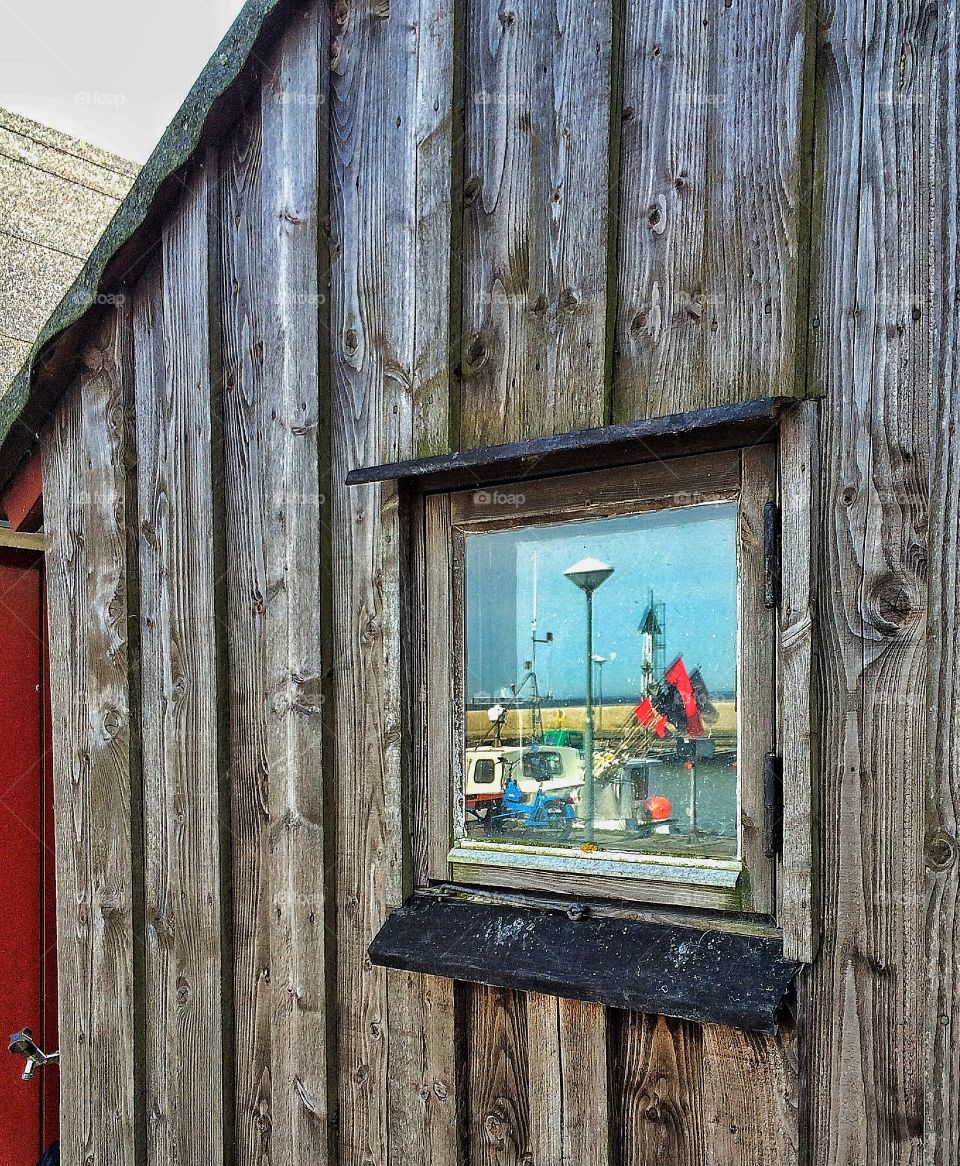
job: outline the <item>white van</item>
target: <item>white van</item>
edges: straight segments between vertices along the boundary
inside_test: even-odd
[[[513,776],[524,795],[533,795],[541,785],[546,795],[574,791],[583,785],[584,775],[582,759],[578,750],[568,746],[553,746],[534,743],[528,746],[516,747],[481,746],[467,750],[465,756],[465,799],[468,812],[479,813],[485,808],[485,804],[501,800],[506,782]]]

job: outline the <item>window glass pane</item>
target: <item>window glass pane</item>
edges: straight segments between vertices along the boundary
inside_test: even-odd
[[[738,855],[736,503],[723,502],[621,517],[465,535],[465,814],[459,837],[503,845],[542,846],[579,854],[652,854],[730,859]]]

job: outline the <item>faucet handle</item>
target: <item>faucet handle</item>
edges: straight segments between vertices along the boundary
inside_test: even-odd
[[[28,1027],[22,1028],[22,1030],[11,1035],[8,1051],[13,1054],[28,1056],[32,1055],[39,1051],[32,1038],[32,1030]]]
[[[34,1041],[31,1028],[25,1027],[19,1032],[12,1034],[8,1050],[12,1054],[24,1056],[27,1062],[21,1080],[28,1081],[32,1080],[36,1069],[50,1063],[59,1063],[59,1051],[47,1054],[40,1050]]]

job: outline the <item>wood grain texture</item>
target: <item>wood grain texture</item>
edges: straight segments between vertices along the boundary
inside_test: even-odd
[[[960,326],[956,290],[960,277],[960,219],[957,187],[960,164],[956,128],[960,121],[960,59],[956,50],[959,34],[957,6],[948,5],[939,10],[932,105],[939,111],[936,124],[932,235],[934,294],[931,306],[931,338],[934,344],[930,397],[931,461],[930,465],[929,660],[927,691],[926,904],[927,989],[925,1023],[924,1155],[929,1166],[949,1166],[960,1158],[960,1039],[956,1020],[960,998],[960,917],[960,865],[957,861],[960,808],[960,713],[957,675],[960,671],[960,487],[957,440],[960,429]]]
[[[524,436],[576,429],[605,414],[604,368],[607,267],[608,134],[613,20],[611,0],[580,6],[546,0],[523,0],[506,8],[493,0],[467,0],[465,22],[466,44],[461,392],[461,445],[468,447]]]
[[[525,1166],[529,1161],[530,1116],[527,1000],[523,994],[500,988],[472,986],[465,1000],[464,1058],[466,1077],[467,1160],[471,1166]]]
[[[705,1133],[702,1118],[704,1082],[703,1029],[698,1024],[611,1010],[611,1077],[613,1160],[622,1166],[647,1166],[651,1163],[669,1163],[673,1166],[702,1166],[705,1161]]]
[[[828,392],[822,418],[822,499],[817,533],[819,684],[821,689],[819,863],[823,931],[819,958],[804,980],[801,1012],[808,1083],[804,1103],[810,1161],[816,1166],[865,1161],[882,1165],[920,1162],[923,1070],[919,1050],[923,1037],[923,909],[922,807],[927,727],[925,719],[930,340],[929,197],[932,57],[936,30],[932,9],[923,5],[840,5],[830,6],[822,65],[817,167],[824,175],[823,209],[815,267],[813,373]]]
[[[623,420],[769,395],[794,393],[798,273],[798,198],[801,193],[801,111],[808,11],[803,3],[770,4],[763,0],[696,0],[692,3],[628,4],[625,32],[619,219],[618,308],[614,358],[614,419]]]
[[[321,779],[323,720],[323,602],[321,568],[326,501],[321,488],[321,468],[327,459],[321,444],[321,397],[330,391],[318,363],[326,347],[326,288],[321,289],[317,258],[321,225],[328,211],[327,142],[329,15],[324,4],[310,5],[292,20],[279,45],[269,80],[262,90],[263,178],[260,210],[268,297],[264,309],[264,396],[258,406],[264,466],[261,487],[265,617],[264,627],[271,868],[270,978],[273,990],[271,1079],[274,1160],[292,1166],[323,1166],[328,1157],[330,1105],[328,1098],[328,1013],[324,788]]]
[[[252,107],[225,149],[220,183],[224,449],[228,574],[227,603],[230,703],[236,714],[231,736],[237,1157],[240,1163],[327,1161],[324,849],[320,771],[322,734],[318,338],[317,243],[318,219],[318,9],[310,7],[292,23],[269,65],[260,108]]]
[[[787,1023],[781,1027],[777,1040],[750,1033],[707,1025],[703,1027],[703,1068],[705,1152],[704,1161],[712,1166],[741,1163],[779,1165],[800,1162],[797,1117],[799,1075],[792,1027]]]
[[[452,984],[420,984],[415,977],[393,981],[369,964],[365,950],[392,906],[401,904],[405,890],[404,795],[401,778],[400,525],[395,487],[347,488],[343,480],[351,468],[447,447],[447,377],[452,36],[452,6],[427,0],[411,4],[338,5],[334,12],[330,111],[332,407],[331,491],[332,555],[333,778],[336,791],[337,997],[340,1161],[344,1163],[456,1162],[457,1151]],[[425,1105],[421,1094],[427,1081],[450,1083]],[[391,1012],[407,1009],[425,1019],[419,1029],[402,1013],[391,1026]],[[390,1113],[406,1115],[391,1126]]]
[[[223,391],[224,483],[227,553],[233,566],[227,578],[227,605],[229,701],[236,713],[230,739],[234,895],[233,904],[237,1163],[270,1162],[272,1137],[271,998],[270,928],[273,911],[269,873],[270,759],[267,743],[267,708],[264,630],[267,588],[260,478],[264,471],[257,403],[264,401],[263,360],[256,357],[264,349],[261,274],[264,269],[260,217],[261,123],[256,111],[245,118],[221,152],[219,212],[224,228],[221,246],[221,332],[223,339]]]
[[[83,355],[83,366],[43,439],[43,470],[49,544],[46,561],[49,614],[57,883],[60,1072],[69,1084],[69,1103],[61,1106],[61,1160],[68,1166],[105,1163],[132,1166],[136,1158],[135,1132],[140,1098],[134,1023],[134,904],[141,891],[134,881],[131,829],[131,772],[137,772],[132,750],[128,660],[124,409],[129,399],[130,313],[123,304],[111,312]]]
[[[458,572],[454,564],[455,553],[448,495],[438,494],[425,498],[418,522],[418,545],[414,570],[421,591],[417,629],[411,628],[411,637],[416,637],[418,670],[413,689],[414,715],[420,735],[411,777],[411,811],[410,822],[414,887],[426,887],[431,880],[447,880],[450,876],[448,853],[464,822],[463,765],[457,745],[462,727],[462,645],[458,651],[459,631],[455,594]]]
[[[819,922],[814,871],[814,841],[817,812],[813,771],[816,742],[816,698],[814,688],[814,615],[816,584],[813,549],[816,535],[820,452],[817,402],[805,402],[783,414],[780,431],[780,490],[782,567],[777,670],[779,723],[778,744],[783,763],[783,855],[778,872],[777,918],[783,932],[785,957],[809,963],[815,958],[818,942]]]
[[[607,182],[613,10],[609,1],[579,9],[530,0],[504,9],[487,0],[468,0],[465,16],[466,62],[463,215],[463,346],[461,354],[460,448],[470,448],[604,424],[607,409],[604,379],[607,296]],[[469,1163],[524,1161],[531,1109],[545,1099],[530,1096],[530,1081],[563,1080],[559,1043],[527,1047],[526,999],[520,994],[465,985],[459,988],[463,1012],[470,1017],[464,1052],[468,1079],[467,1152]],[[602,1009],[588,1009],[581,1015],[585,1047],[596,1051],[604,1044],[606,1029]],[[607,1145],[606,1106],[586,1114],[580,1144]],[[547,1147],[563,1149],[563,1130],[553,1121]]]
[[[763,758],[774,746],[774,613],[764,606],[764,552],[763,516],[765,504],[775,499],[775,459],[772,445],[755,445],[740,452],[742,480],[737,520],[738,586],[737,680],[738,706],[738,792],[741,820],[740,852],[749,875],[751,910],[772,915],[775,906],[773,864],[764,852],[763,837],[764,827]]]
[[[606,1010],[599,1005],[530,993],[527,999],[527,1018],[529,1050],[530,1142],[529,1151],[533,1163],[554,1163],[558,1166],[606,1166],[609,1162],[608,1128]]]
[[[140,283],[134,303],[140,537],[145,879],[148,1162],[219,1166],[226,1147],[222,1000],[220,794],[218,715],[219,699],[215,593],[209,336],[208,231],[216,178],[208,166],[193,173],[163,231],[162,264]]]

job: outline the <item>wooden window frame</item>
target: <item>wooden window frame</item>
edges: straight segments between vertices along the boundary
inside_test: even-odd
[[[819,458],[819,403],[775,399],[671,417],[354,471],[349,482],[397,481],[405,541],[401,646],[404,698],[405,896],[465,894],[473,900],[523,899],[544,909],[605,911],[702,927],[773,935],[782,945],[783,959],[809,964],[815,958],[819,940],[816,864],[815,707],[815,545]],[[760,446],[775,452],[777,514],[781,567],[775,584],[775,686],[772,757],[780,763],[782,819],[773,825],[782,842],[774,862],[773,888],[762,901],[753,887],[747,900],[736,888],[688,887],[684,908],[672,882],[609,879],[604,886],[609,898],[596,898],[595,883],[571,877],[561,893],[549,877],[536,886],[525,876],[521,893],[497,881],[496,867],[449,863],[453,826],[450,773],[460,772],[463,706],[456,697],[463,673],[449,664],[463,657],[462,637],[453,618],[453,596],[462,585],[453,551],[450,498],[462,488],[507,490],[511,481],[529,496],[534,482],[598,467],[602,479],[624,466],[637,467],[664,459],[738,450],[743,456]],[[750,554],[759,563],[761,505],[751,508],[755,527]],[[427,571],[429,561],[450,562],[452,571]],[[447,667],[428,678],[432,662]],[[443,700],[426,699],[426,692],[446,694]]]
[[[445,882],[765,916],[775,915],[775,872],[773,859],[764,853],[764,756],[773,750],[775,729],[774,612],[765,605],[764,507],[776,497],[775,446],[765,442],[741,449],[678,455],[615,468],[503,483],[493,489],[466,489],[423,494],[416,524],[418,532],[414,574],[424,580],[425,616],[415,650],[429,701],[422,702],[424,732],[413,764],[425,774],[426,813],[413,828],[427,833],[413,845],[426,850],[428,882]],[[737,502],[738,748],[739,857],[735,859],[681,858],[657,855],[598,857],[465,838],[456,829],[463,822],[464,658],[463,607],[464,584],[463,543],[466,534],[678,509],[724,500]],[[508,512],[496,500],[511,492],[518,499]]]

